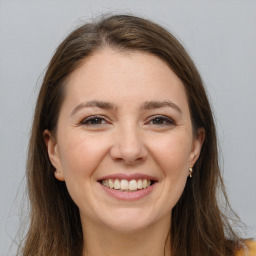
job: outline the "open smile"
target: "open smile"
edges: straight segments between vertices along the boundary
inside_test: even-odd
[[[102,186],[103,189],[110,195],[118,199],[123,200],[129,200],[127,201],[137,200],[144,197],[152,192],[157,182],[158,181],[154,178],[146,175],[142,175],[138,174],[128,175],[119,174],[117,175],[112,175],[104,177],[98,181]]]
[[[123,191],[135,191],[148,188],[152,183],[153,185],[153,181],[145,179],[141,179],[137,180],[133,179],[129,181],[129,180],[124,179],[118,180],[120,179],[106,179],[108,180],[103,180],[101,181],[102,185],[104,185],[109,188],[112,189]]]

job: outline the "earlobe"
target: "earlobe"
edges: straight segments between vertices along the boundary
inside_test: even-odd
[[[205,129],[203,128],[199,128],[197,131],[197,135],[195,136],[192,148],[192,151],[190,157],[190,167],[194,165],[198,159],[200,155],[201,149],[203,145],[205,138]]]
[[[64,181],[64,177],[60,161],[59,155],[57,142],[56,141],[49,130],[45,130],[43,133],[43,137],[47,148],[48,154],[49,159],[52,165],[54,166],[55,170],[54,172],[55,178],[61,181]]]

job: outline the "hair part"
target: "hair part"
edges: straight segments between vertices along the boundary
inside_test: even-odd
[[[50,163],[43,135],[44,130],[48,129],[54,134],[57,128],[59,114],[65,95],[65,89],[70,74],[79,67],[86,58],[105,46],[120,51],[140,51],[152,54],[164,60],[183,83],[187,95],[192,122],[195,134],[200,127],[204,127],[206,135],[199,159],[194,167],[193,179],[188,179],[185,189],[177,205],[173,208],[170,231],[172,256],[184,255],[213,256],[222,256],[233,255],[236,247],[241,241],[229,224],[228,219],[220,210],[217,199],[217,193],[221,192],[228,203],[218,164],[218,153],[216,133],[211,108],[200,76],[193,62],[183,47],[173,35],[160,26],[148,20],[128,15],[116,15],[105,17],[92,23],[86,23],[71,33],[59,46],[50,62],[39,93],[35,111],[27,159],[27,178],[29,198],[31,206],[31,221],[24,246],[21,250],[23,256],[60,255],[70,256],[82,254],[83,238],[79,210],[69,195],[65,183],[54,178],[54,168]]]

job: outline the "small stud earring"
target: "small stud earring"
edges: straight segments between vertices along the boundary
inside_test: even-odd
[[[192,178],[193,168],[194,167],[190,167],[189,170],[189,174],[190,178]]]

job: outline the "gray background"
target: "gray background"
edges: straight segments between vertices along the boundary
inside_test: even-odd
[[[256,168],[255,164],[256,154],[256,102],[255,98],[256,92],[256,0],[229,1],[225,0],[200,1],[186,0],[169,1],[139,0],[120,1],[116,0],[70,1],[53,1],[0,0],[0,125],[0,256],[15,255],[9,248],[19,225],[19,209],[24,185],[20,185],[24,176],[27,144],[35,98],[45,69],[56,47],[69,32],[83,21],[102,13],[109,12],[119,13],[128,12],[150,18],[171,30],[183,43],[190,53],[201,73],[206,85],[212,102],[217,124],[222,155],[221,164],[231,204],[235,210],[248,227],[248,236],[256,236],[256,188],[255,184],[256,176]]]

